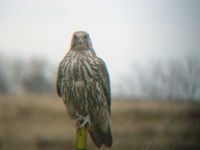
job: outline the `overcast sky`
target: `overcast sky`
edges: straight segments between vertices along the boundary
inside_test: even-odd
[[[68,50],[72,33],[78,30],[84,30],[89,32],[97,55],[104,59],[111,74],[112,80],[116,79],[122,74],[129,72],[129,67],[135,62],[143,62],[152,58],[159,58],[161,59],[173,57],[180,57],[189,53],[200,54],[200,0],[110,0],[33,0],[0,0],[0,50],[7,54],[16,57],[20,57],[29,58],[33,56],[38,56],[46,58],[58,64]]]

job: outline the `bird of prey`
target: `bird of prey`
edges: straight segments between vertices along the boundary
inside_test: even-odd
[[[67,108],[69,114],[71,118],[75,121],[77,129],[86,126],[95,144],[99,148],[104,145],[111,148],[112,142],[112,137],[110,123],[111,125],[111,95],[109,74],[108,73],[107,68],[103,60],[96,55],[94,50],[88,33],[84,31],[78,31],[73,34],[71,43],[71,47],[61,62],[60,62],[57,74],[57,90],[58,96],[62,98]]]

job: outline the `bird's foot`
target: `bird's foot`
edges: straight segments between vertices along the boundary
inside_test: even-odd
[[[75,121],[77,125],[78,123],[78,129],[82,128],[83,127],[88,123],[89,127],[91,123],[90,118],[90,116],[89,115],[83,116],[77,113],[76,112],[77,119]]]

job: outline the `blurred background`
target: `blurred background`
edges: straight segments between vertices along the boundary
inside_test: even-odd
[[[105,60],[110,74],[113,101],[112,110],[112,121],[114,141],[113,149],[142,149],[179,150],[200,149],[200,49],[200,1],[196,0],[113,0],[106,1],[90,0],[81,1],[59,0],[55,1],[51,0],[0,0],[0,117],[0,149],[5,150],[17,149],[21,150],[30,149],[34,150],[53,149],[73,149],[75,140],[75,129],[67,114],[63,103],[55,94],[55,85],[57,66],[69,49],[72,33],[78,30],[83,30],[89,32],[96,54]],[[89,149],[96,149],[89,138],[88,145]]]

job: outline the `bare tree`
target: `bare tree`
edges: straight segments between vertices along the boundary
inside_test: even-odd
[[[18,58],[13,58],[11,62],[11,65],[9,69],[11,70],[10,77],[11,82],[12,86],[11,85],[12,89],[12,92],[15,94],[21,94],[23,92],[22,89],[22,82],[25,74],[26,66],[26,61],[24,59],[17,57]]]
[[[6,57],[1,54],[0,55],[0,93],[8,93],[10,91],[9,86],[8,76],[6,75],[8,75],[7,68],[7,64],[6,66],[7,62],[5,58]]]
[[[163,65],[160,61],[156,61],[144,67],[136,65],[134,68],[134,72],[137,74],[137,78],[136,79],[139,86],[134,88],[140,88],[142,93],[141,95],[145,96],[143,97],[154,99],[152,98],[160,99],[165,97],[165,81],[166,83],[165,75],[166,77],[165,72],[163,66]]]
[[[27,69],[26,74],[22,82],[23,82],[23,87],[24,85],[25,90],[32,92],[38,93],[51,92],[54,90],[54,84],[52,82],[56,79],[49,79],[48,76],[50,72],[47,67],[47,62],[43,59],[35,58],[30,61]]]
[[[186,58],[185,69],[186,67],[186,72],[185,79],[183,79],[181,85],[183,93],[185,93],[185,97],[190,100],[193,100],[197,98],[195,97],[198,91],[199,93],[200,91],[199,92],[200,88],[200,58],[199,58],[196,56],[191,56],[191,55]]]
[[[167,82],[166,82],[168,86],[167,94],[169,99],[178,99],[193,100],[197,98],[196,95],[199,92],[200,88],[200,61],[198,57],[190,55],[190,56],[185,57],[185,58],[181,63],[180,59],[179,61],[170,61],[172,62],[168,64],[168,73],[166,77],[165,77]]]
[[[130,90],[130,91],[134,91],[136,89],[140,89],[142,93],[141,96],[148,98],[165,99],[172,99],[193,100],[199,98],[198,95],[200,92],[200,60],[197,56],[192,56],[192,55],[185,57],[184,61],[179,59],[172,60],[168,60],[165,65],[163,62],[159,61],[155,61],[145,66],[134,65],[133,70],[131,71],[135,72],[130,74],[137,74],[137,78],[131,77],[130,76],[128,80],[129,82],[127,84]],[[134,83],[140,83],[138,84],[132,84]]]
[[[6,93],[10,90],[9,89],[7,82],[7,79],[5,75],[5,72],[1,70],[0,71],[0,92],[5,93]]]

